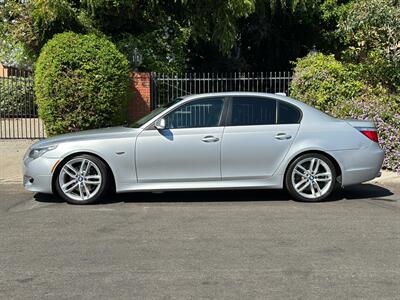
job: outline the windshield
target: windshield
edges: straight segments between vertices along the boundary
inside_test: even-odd
[[[131,124],[130,125],[129,127],[133,128],[137,128],[141,126],[163,111],[182,100],[182,98],[177,98],[157,108],[148,114],[144,116],[135,122]]]

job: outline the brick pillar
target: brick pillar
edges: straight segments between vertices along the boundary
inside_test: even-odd
[[[4,65],[0,63],[0,77],[8,77],[8,71],[6,67],[4,67]]]
[[[128,121],[131,122],[136,121],[136,120],[150,112],[151,108],[151,101],[150,82],[151,78],[150,73],[146,72],[131,72],[132,82],[132,88],[134,93],[133,98],[129,103],[128,110],[129,108],[128,115]]]

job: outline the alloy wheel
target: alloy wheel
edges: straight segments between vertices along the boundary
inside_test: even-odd
[[[303,197],[310,199],[316,199],[321,197],[325,195],[329,190],[333,182],[332,170],[326,162],[319,158],[312,157],[308,157],[298,162],[293,169],[291,177],[292,184],[296,192]]]
[[[78,201],[85,201],[94,197],[98,192],[101,186],[102,180],[102,176],[99,168],[96,163],[86,158],[78,157],[80,158],[75,158],[67,162],[62,168],[58,177],[60,189],[66,197]]]

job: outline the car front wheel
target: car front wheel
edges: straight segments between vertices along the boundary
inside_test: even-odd
[[[326,156],[316,153],[309,153],[300,156],[291,163],[286,174],[285,183],[288,190],[295,200],[309,202],[316,202],[324,200],[330,196],[335,187],[336,181],[336,174],[334,165]]]
[[[64,162],[59,171],[55,185],[57,193],[65,200],[69,203],[74,204],[89,204],[94,202],[104,196],[107,191],[109,183],[108,180],[108,171],[106,166],[101,160],[94,156],[90,155],[80,155],[71,158]]]

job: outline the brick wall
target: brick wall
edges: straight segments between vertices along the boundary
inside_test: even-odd
[[[133,72],[131,75],[132,79],[133,99],[129,103],[128,110],[129,108],[128,115],[128,121],[131,122],[136,120],[150,112],[151,106],[150,79],[150,73],[144,72]]]

